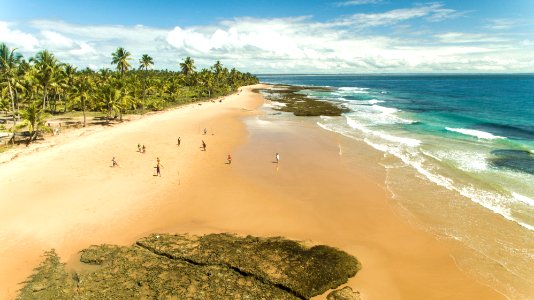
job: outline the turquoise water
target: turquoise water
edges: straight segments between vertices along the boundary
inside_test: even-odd
[[[530,231],[534,231],[534,75],[265,75],[260,77],[261,82],[296,85],[332,87],[329,91],[303,90],[309,97],[341,103],[352,110],[341,118],[322,118],[317,124],[323,128],[364,142],[378,150],[398,158],[428,182],[453,191],[492,212]]]

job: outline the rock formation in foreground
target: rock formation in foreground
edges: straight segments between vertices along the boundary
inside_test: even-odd
[[[82,250],[80,260],[84,263],[97,266],[93,269],[70,274],[66,271],[64,265],[53,251],[45,253],[45,259],[25,283],[19,294],[18,299],[308,299],[339,286],[355,275],[360,268],[360,264],[353,256],[332,247],[320,245],[308,248],[297,242],[280,238],[240,237],[228,234],[213,234],[202,236],[154,234],[139,240],[132,246],[98,245]]]

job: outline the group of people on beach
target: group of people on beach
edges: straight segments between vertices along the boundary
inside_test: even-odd
[[[156,172],[153,176],[157,176],[161,177],[161,170],[164,166],[162,165],[159,157],[157,157],[156,162],[156,166],[154,167]],[[137,148],[139,153],[146,153],[146,147],[144,144],[142,145],[138,142]],[[112,166],[110,167],[120,167],[115,157],[113,157],[111,163],[112,161]],[[203,139],[201,145],[202,151],[206,151],[207,146],[205,141]],[[231,165],[232,161],[232,157],[231,154],[227,154],[227,164]],[[280,154],[277,152],[275,156],[276,163],[278,164],[280,159]],[[177,146],[181,146],[181,137],[177,137]],[[204,128],[203,132],[203,136],[207,134],[207,130],[208,129]]]
[[[138,143],[138,152],[142,153],[146,153],[146,149],[145,145],[140,146],[142,145]]]

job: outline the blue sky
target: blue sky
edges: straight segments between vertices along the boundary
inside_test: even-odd
[[[111,52],[119,46],[126,47],[136,59],[146,52],[154,58],[157,68],[178,69],[178,63],[186,56],[194,57],[200,67],[208,66],[218,59],[228,66],[256,73],[312,73],[465,72],[534,72],[534,1],[527,0],[507,1],[397,1],[390,0],[287,1],[168,1],[38,1],[34,0],[16,1],[0,0],[0,40],[13,47],[28,57],[43,49],[51,50],[62,60],[83,68],[110,67]]]

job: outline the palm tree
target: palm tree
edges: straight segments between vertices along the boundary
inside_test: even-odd
[[[139,59],[140,67],[138,68],[143,69],[146,71],[152,66],[154,65],[153,58],[146,54],[143,54],[140,60]]]
[[[223,69],[223,67],[219,60],[217,60],[215,64],[212,66],[214,67],[212,67],[215,73],[215,75],[219,75]]]
[[[43,110],[39,109],[35,103],[31,103],[26,109],[22,110],[21,115],[24,121],[27,125],[30,133],[30,137],[28,143],[31,143],[37,136],[40,127],[44,126],[46,120],[43,113]]]
[[[146,54],[143,54],[140,60],[139,59],[140,67],[138,68],[146,70],[145,71],[143,83],[143,94],[142,101],[143,99],[143,104],[144,106],[144,101],[146,97],[147,88],[146,87],[146,80],[147,82],[146,75],[147,69],[154,65],[153,58]]]
[[[45,110],[48,96],[48,88],[50,84],[53,80],[54,76],[57,71],[57,66],[58,62],[54,55],[46,50],[44,50],[37,53],[35,57],[29,60],[34,63],[37,72],[36,76],[43,88],[43,110]]]
[[[127,51],[124,48],[120,47],[113,53],[112,54],[112,60],[111,64],[116,64],[117,66],[117,70],[120,71],[121,75],[125,75],[124,74],[131,66],[128,61],[129,60],[130,60],[131,53]]]
[[[182,63],[180,63],[180,67],[183,74],[187,76],[194,73],[196,68],[194,64],[195,64],[194,60],[190,57],[186,57]]]
[[[76,78],[74,82],[75,92],[76,94],[75,101],[80,101],[81,106],[83,113],[83,127],[86,127],[86,118],[87,102],[91,96],[92,88],[91,83],[88,76],[84,74]]]
[[[13,115],[13,126],[17,125],[16,124],[16,114],[14,88],[15,82],[17,78],[18,72],[17,68],[20,63],[22,59],[22,55],[14,51],[17,49],[9,49],[5,43],[0,43],[0,74],[3,81],[7,82],[8,89],[11,100],[12,109]]]
[[[211,98],[211,96],[214,86],[214,74],[208,70],[207,69],[203,69],[200,73],[199,79],[199,83],[203,85],[206,89],[208,93],[208,98]]]
[[[64,93],[63,102],[64,105],[63,110],[64,114],[67,110],[67,105],[69,101],[72,97],[72,94],[75,93],[74,85],[75,81],[75,77],[77,70],[77,68],[69,64],[64,64],[63,67],[64,82],[63,89]]]

